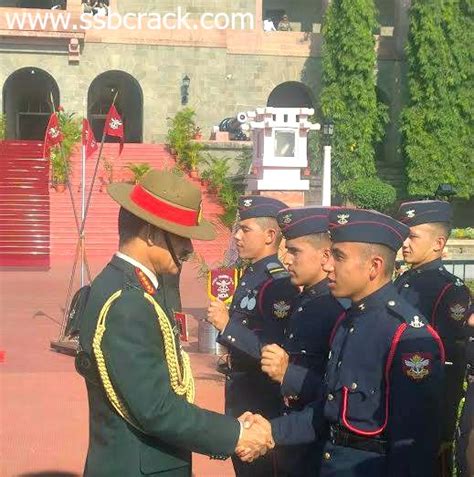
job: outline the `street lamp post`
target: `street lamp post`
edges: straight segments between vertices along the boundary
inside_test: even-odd
[[[331,159],[332,139],[334,132],[334,123],[330,120],[326,120],[323,126],[324,153],[323,172],[322,197],[322,206],[331,206]]]

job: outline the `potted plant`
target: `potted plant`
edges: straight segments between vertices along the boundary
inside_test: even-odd
[[[71,168],[71,163],[69,158],[65,156],[65,154],[61,152],[60,146],[55,146],[51,151],[50,157],[51,165],[51,173],[52,185],[56,192],[64,192],[67,184]]]
[[[0,141],[2,141],[6,139],[6,115],[0,113]]]
[[[198,177],[197,166],[203,162],[202,152],[203,145],[199,143],[195,142],[188,142],[185,148],[184,148],[180,157],[180,161],[184,167],[189,173],[191,177],[196,178]]]
[[[52,148],[50,157],[51,163],[51,176],[52,184],[56,191],[64,191],[70,175],[71,169],[71,163],[70,158],[75,147],[81,138],[81,121],[74,117],[75,113],[66,113],[61,105],[57,108],[58,116],[59,126],[63,136],[62,142]]]
[[[134,177],[133,178],[134,183],[137,184],[146,173],[151,169],[151,165],[147,163],[129,163],[124,167],[130,171],[131,171]]]

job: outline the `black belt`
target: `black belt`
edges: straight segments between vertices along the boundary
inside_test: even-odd
[[[372,452],[384,455],[387,453],[388,444],[386,440],[376,437],[371,438],[357,435],[339,426],[331,424],[330,427],[330,442],[334,445],[352,448],[369,452]]]

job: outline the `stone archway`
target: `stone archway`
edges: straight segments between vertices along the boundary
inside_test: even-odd
[[[125,142],[134,143],[141,143],[143,140],[143,95],[141,87],[137,80],[129,74],[122,71],[115,70],[103,73],[96,77],[92,82],[89,88],[88,95],[88,117],[97,140],[101,139],[104,127],[106,115],[116,94],[117,94],[115,104],[123,120],[125,131]],[[106,142],[115,142],[117,138],[106,138]]]
[[[313,108],[314,104],[311,89],[302,83],[295,81],[288,81],[290,82],[285,82],[275,87],[268,97],[267,106],[272,107],[280,107],[284,108],[295,107],[302,107]]]
[[[59,104],[60,98],[58,85],[52,76],[44,70],[34,67],[26,67],[16,71],[9,76],[3,85],[3,111],[6,115],[7,120],[6,135],[7,139],[38,140],[43,140],[48,121],[52,111],[51,95],[56,108]]]

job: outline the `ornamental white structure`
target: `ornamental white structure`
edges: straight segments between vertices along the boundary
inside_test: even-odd
[[[248,179],[248,190],[255,192],[262,191],[304,191],[309,190],[309,180],[301,179],[302,171],[308,167],[307,146],[308,134],[310,130],[320,130],[320,124],[310,122],[308,118],[314,114],[314,109],[308,108],[283,108],[265,107],[246,113],[240,113],[238,117],[239,121],[246,122],[253,133],[253,176]]]

